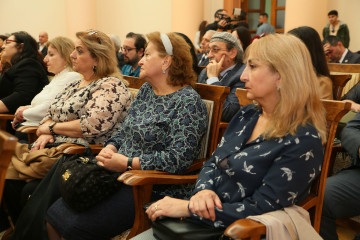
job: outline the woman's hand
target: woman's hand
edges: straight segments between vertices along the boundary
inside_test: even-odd
[[[190,211],[200,217],[214,221],[216,217],[215,212],[215,207],[222,209],[222,205],[221,201],[218,196],[214,191],[210,190],[202,190],[197,193],[193,196],[192,196],[190,200],[189,207]]]
[[[118,153],[108,145],[108,146],[102,149],[100,153],[96,156],[97,162],[98,160],[97,164],[106,168],[112,171],[118,172],[122,172],[126,171],[127,167],[127,163],[128,157]]]
[[[190,212],[188,211],[188,207],[189,201],[187,200],[178,199],[169,197],[164,197],[164,198],[152,204],[146,211],[146,212],[151,220],[154,221],[159,217],[164,216],[177,218],[182,217],[188,217],[190,216]]]
[[[49,124],[53,121],[49,120],[43,123],[43,124],[39,126],[36,132],[36,135],[39,136],[44,135],[42,134],[51,135],[50,129],[49,128]]]
[[[41,149],[45,148],[45,145],[48,143],[53,143],[54,141],[54,139],[52,135],[50,134],[44,134],[40,136],[39,136],[37,140],[34,142],[30,151],[30,152]]]
[[[15,131],[16,129],[15,127],[18,122],[22,122],[24,120],[23,117],[23,111],[31,107],[29,106],[22,106],[20,107],[16,110],[16,111],[14,115],[14,118],[12,122],[12,127]]]

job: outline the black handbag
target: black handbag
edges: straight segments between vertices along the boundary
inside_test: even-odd
[[[122,183],[118,182],[117,179],[120,173],[111,171],[101,166],[97,165],[97,161],[91,152],[91,148],[87,148],[83,154],[77,154],[70,157],[67,161],[63,163],[60,170],[61,174],[59,186],[60,194],[69,207],[79,212],[84,211],[111,195],[120,189]]]
[[[180,219],[176,218],[169,218],[167,217],[162,219],[158,219],[152,223],[153,235],[158,240],[210,240],[229,239],[223,236],[224,228],[216,228],[200,222],[192,220],[191,218]]]

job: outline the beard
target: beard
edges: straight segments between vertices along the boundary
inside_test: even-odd
[[[125,56],[124,55],[124,60],[125,64],[129,65],[133,65],[132,66],[137,64],[139,61],[139,57],[136,55],[135,57],[131,59]]]

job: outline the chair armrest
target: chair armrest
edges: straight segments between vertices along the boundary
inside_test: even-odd
[[[57,150],[61,151],[66,154],[81,154],[85,152],[86,147],[71,143],[63,143],[57,147]],[[94,154],[96,154],[100,152],[102,150],[103,146],[104,145],[98,144],[90,144],[89,146]]]
[[[17,131],[21,131],[20,132],[29,134],[32,133],[36,133],[36,132],[38,128],[37,126],[22,126],[18,128],[17,127]]]
[[[132,186],[146,185],[163,184],[179,184],[194,183],[199,175],[184,175],[162,174],[134,174],[123,181],[124,184]]]
[[[0,120],[13,120],[14,118],[14,114],[0,114]]]
[[[225,233],[224,231],[225,236],[227,236],[233,239],[252,239],[250,240],[260,239],[261,235],[265,235],[266,233],[266,226],[261,223],[255,221],[250,219],[239,219],[226,228]]]
[[[151,170],[131,170],[123,173],[119,176],[117,180],[120,182],[122,182],[126,180],[128,178],[136,174],[171,174],[166,172],[161,171]]]
[[[228,127],[229,123],[227,122],[220,122],[219,127],[221,129],[226,129]]]

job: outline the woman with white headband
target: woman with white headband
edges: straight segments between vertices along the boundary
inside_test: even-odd
[[[180,174],[187,170],[199,153],[201,139],[207,128],[207,114],[205,105],[192,86],[196,81],[196,76],[192,68],[192,58],[190,53],[189,46],[183,38],[174,33],[162,34],[155,32],[147,35],[148,41],[144,56],[139,63],[141,67],[140,77],[147,82],[141,87],[119,132],[107,141],[104,148],[97,157],[98,164],[114,171],[123,172],[129,169],[157,170]],[[62,197],[49,208],[46,220],[47,220],[49,239],[60,239],[60,236],[68,240],[75,239],[108,239],[119,234],[133,225],[135,211],[134,206],[132,188],[124,184],[119,191],[93,207],[83,212],[77,212],[67,206]],[[166,195],[186,197],[190,190],[183,187],[166,189],[160,186],[155,186],[152,196],[154,200],[159,199]]]

